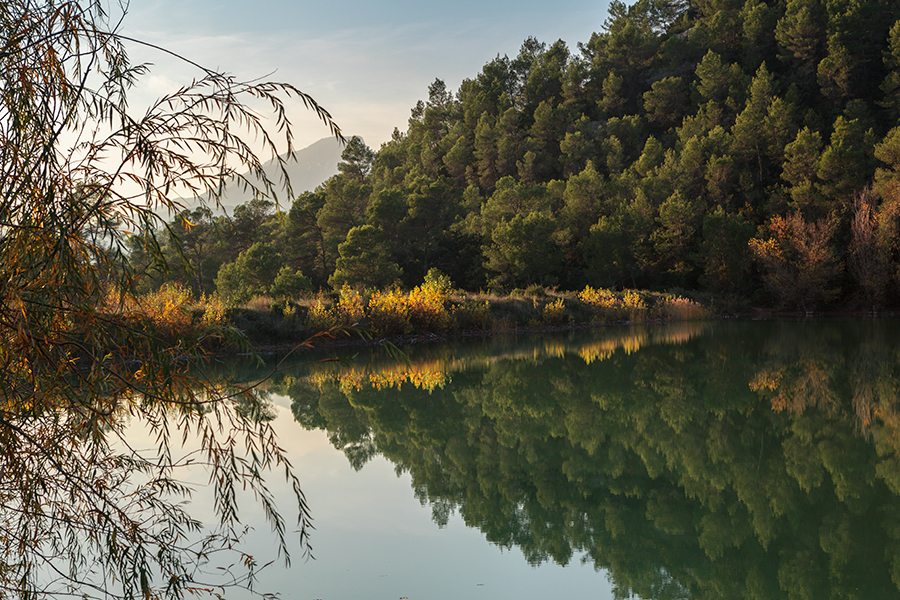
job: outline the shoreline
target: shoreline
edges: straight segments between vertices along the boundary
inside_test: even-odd
[[[398,348],[421,344],[440,343],[460,339],[487,338],[508,335],[513,336],[625,327],[642,325],[655,326],[690,321],[686,319],[663,319],[657,318],[636,322],[627,320],[600,322],[578,322],[561,325],[522,325],[505,328],[474,330],[417,333],[367,337],[366,333],[355,333],[351,330],[338,330],[331,334],[324,332],[297,341],[268,344],[252,344],[253,352],[228,351],[216,352],[216,356],[227,357],[268,356],[307,351],[319,351],[347,347],[372,347],[389,344]],[[807,312],[799,311],[779,311],[761,308],[755,308],[747,312],[712,315],[695,321],[714,321],[744,319],[755,320],[786,319],[861,318],[889,318],[898,316],[896,311],[873,312],[860,310]],[[313,344],[304,348],[307,343]],[[368,331],[360,328],[360,332]]]

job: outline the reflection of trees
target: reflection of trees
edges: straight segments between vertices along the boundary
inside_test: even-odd
[[[294,414],[306,427],[324,427],[359,465],[355,444],[378,450],[412,476],[418,498],[431,504],[439,525],[454,510],[498,545],[519,547],[531,563],[553,560],[566,565],[577,553],[610,572],[619,594],[658,598],[884,597],[897,595],[900,578],[900,465],[897,404],[900,385],[900,360],[886,323],[816,323],[815,327],[799,324],[724,324],[720,335],[673,345],[651,344],[629,352],[626,343],[600,361],[588,362],[574,346],[570,352],[525,353],[527,360],[482,360],[479,368],[455,373],[450,384],[427,391],[405,385],[386,394],[367,386],[350,388],[306,383],[305,394],[294,396]]]
[[[30,403],[14,396],[18,389],[4,388],[0,415],[0,598],[37,598],[76,595],[86,598],[166,598],[253,585],[258,565],[238,548],[243,535],[237,501],[241,488],[253,494],[273,528],[280,552],[288,549],[285,520],[279,514],[263,476],[272,469],[289,464],[271,429],[272,407],[255,391],[192,378],[179,371],[167,382],[156,381],[152,392],[135,390],[91,397],[43,394]],[[192,496],[189,474],[204,468],[210,477],[209,496],[215,508],[200,522],[186,500]],[[296,476],[286,473],[295,486],[301,538],[305,541],[311,522]],[[165,589],[156,594],[150,586],[161,581]],[[77,379],[67,384],[76,389]]]
[[[409,364],[369,357],[369,361],[338,361],[329,363],[332,369],[317,363],[318,368],[304,377],[308,383],[320,389],[333,382],[344,392],[370,387],[378,389],[397,388],[407,384],[430,392],[447,384],[455,372],[485,368],[498,361],[535,360],[576,354],[589,364],[596,360],[607,360],[617,352],[632,353],[649,344],[682,344],[702,334],[710,327],[707,322],[687,321],[651,327],[638,326],[605,330],[602,335],[559,337],[541,337],[522,340],[518,338],[502,339],[489,347],[468,345],[464,350],[449,343],[417,352],[418,360]],[[245,373],[235,373],[237,381],[251,379],[258,374],[256,369],[245,369]]]

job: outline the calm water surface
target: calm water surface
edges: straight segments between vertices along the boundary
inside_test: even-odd
[[[316,520],[312,541],[315,560],[264,570],[260,587],[297,599],[626,598],[900,598],[900,320],[883,319],[719,322],[611,329],[562,335],[408,347],[409,363],[395,362],[380,352],[340,363],[302,365],[277,374],[265,384],[281,440],[290,452]],[[264,530],[249,539],[264,558],[271,541]],[[260,374],[235,368],[230,377],[249,381]]]

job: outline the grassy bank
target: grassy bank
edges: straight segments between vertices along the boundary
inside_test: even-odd
[[[362,292],[346,287],[334,295],[324,295],[298,302],[279,303],[265,297],[258,297],[246,305],[228,311],[225,317],[229,324],[243,331],[255,343],[282,343],[303,339],[320,332],[340,327],[354,326],[367,330],[377,339],[431,334],[446,335],[466,333],[504,333],[530,328],[594,325],[699,319],[708,317],[710,311],[695,301],[673,294],[628,290],[617,292],[587,288],[579,292],[560,292],[538,289],[503,296],[478,293],[463,293],[427,283],[408,291],[394,290]]]
[[[167,285],[156,292],[139,297],[129,304],[129,309],[143,314],[145,319],[173,339],[207,337],[210,345],[226,348],[234,344],[233,338],[220,332],[239,330],[255,345],[285,344],[300,341],[321,332],[351,326],[366,330],[374,337],[393,339],[426,334],[449,335],[467,333],[506,333],[527,329],[702,319],[709,316],[710,310],[697,302],[676,294],[631,290],[613,291],[588,287],[578,292],[559,292],[536,287],[503,295],[459,292],[440,281],[429,281],[409,291],[397,290],[360,291],[346,286],[336,294],[320,294],[316,297],[286,302],[260,295],[238,307],[226,308],[216,297],[195,299],[182,287]]]

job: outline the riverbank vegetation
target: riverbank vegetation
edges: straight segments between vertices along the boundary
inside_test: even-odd
[[[287,344],[339,329],[355,328],[377,338],[404,339],[410,336],[435,335],[512,333],[529,330],[704,319],[712,314],[699,303],[676,294],[628,290],[619,292],[588,287],[577,293],[563,293],[536,287],[502,296],[450,289],[448,279],[432,269],[424,283],[408,291],[400,289],[361,291],[345,284],[336,294],[322,294],[299,301],[280,301],[270,296],[257,295],[241,305],[228,308],[218,295],[195,299],[187,288],[174,284],[166,284],[157,291],[140,295],[129,302],[133,313],[152,326],[157,336],[168,336],[172,341],[203,340],[207,350],[234,348],[236,344]]]

